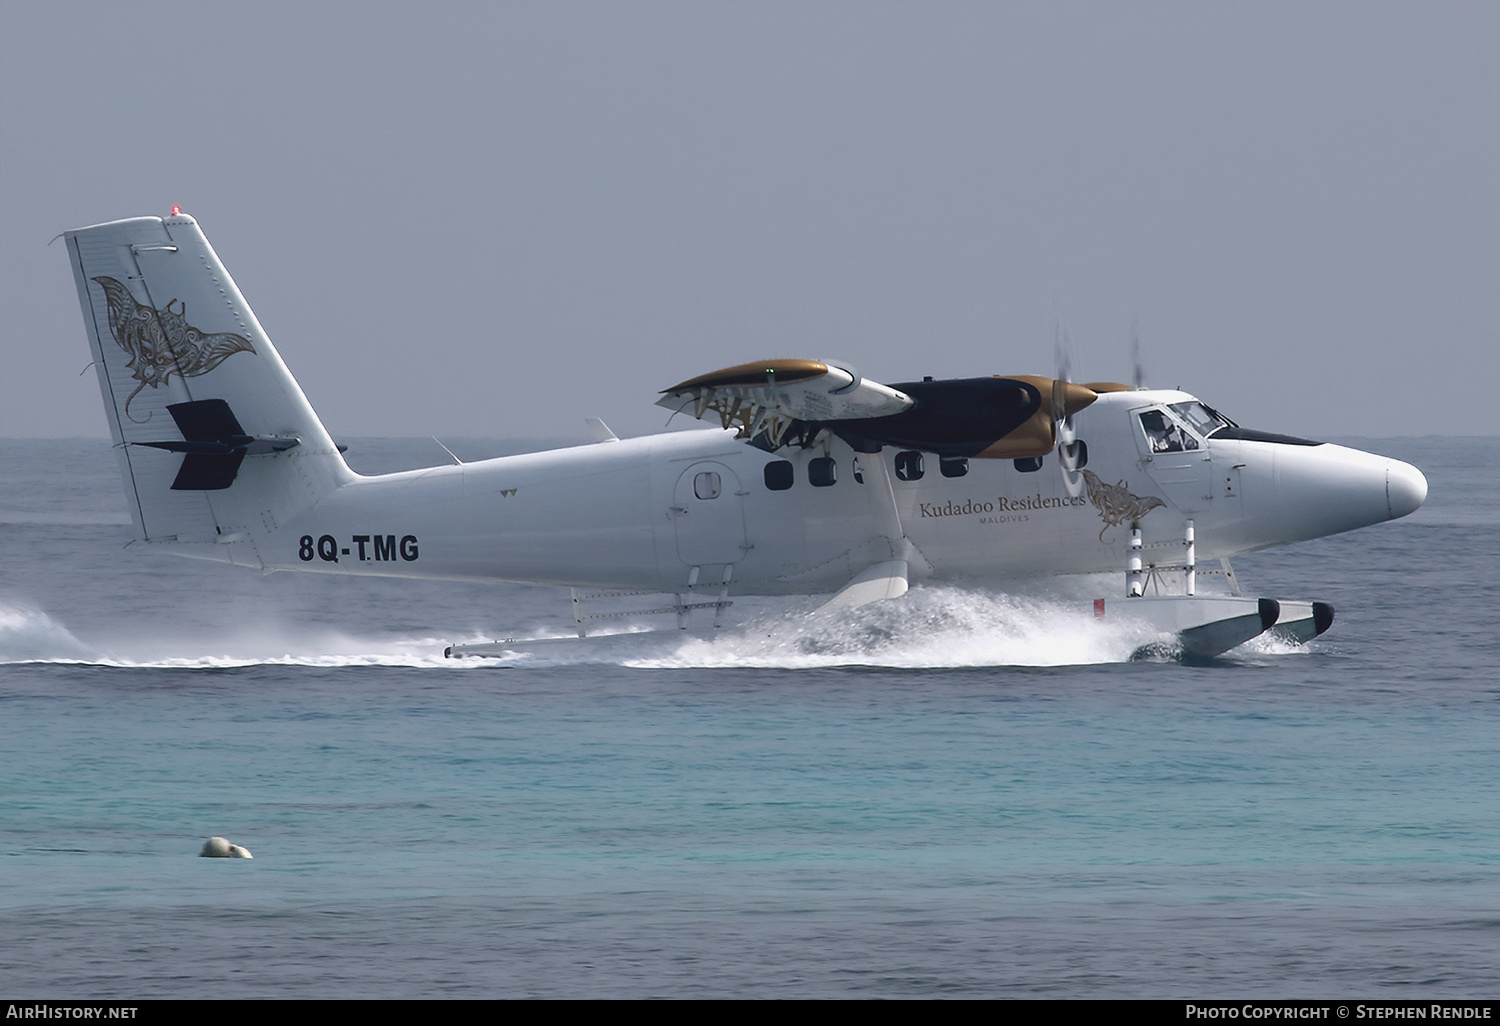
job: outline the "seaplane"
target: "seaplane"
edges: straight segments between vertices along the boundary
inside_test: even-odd
[[[590,417],[591,444],[368,477],[352,471],[193,217],[174,209],[170,216],[119,220],[63,233],[138,543],[151,549],[271,571],[533,583],[572,589],[576,637],[598,637],[615,604],[631,596],[632,616],[664,616],[663,629],[713,635],[736,596],[826,596],[816,615],[838,616],[871,602],[900,600],[914,582],[988,587],[1053,575],[1100,575],[1111,584],[1091,602],[1095,618],[1140,620],[1193,656],[1215,657],[1269,630],[1300,644],[1328,630],[1334,612],[1327,603],[1243,595],[1228,559],[1238,554],[1349,531],[1408,515],[1426,499],[1427,481],[1408,463],[1342,446],[1245,428],[1188,392],[1024,374],[880,384],[840,359],[779,358],[747,363],[688,378],[663,390],[656,404],[711,426],[623,439]],[[515,656],[526,640],[450,646],[448,656]]]

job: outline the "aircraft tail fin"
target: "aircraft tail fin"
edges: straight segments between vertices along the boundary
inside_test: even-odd
[[[142,540],[187,546],[199,555],[259,565],[253,539],[275,529],[277,520],[304,509],[354,476],[193,217],[175,213],[167,218],[134,218],[65,232],[87,332],[137,531]]]

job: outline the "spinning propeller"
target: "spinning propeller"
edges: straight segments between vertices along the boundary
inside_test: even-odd
[[[1094,394],[1091,390],[1069,383],[1070,363],[1067,353],[1067,340],[1065,335],[1057,346],[1055,354],[1056,370],[1051,390],[1051,408],[1058,461],[1065,488],[1071,496],[1081,495],[1085,482],[1080,472],[1082,463],[1086,458],[1079,458],[1087,450],[1078,442],[1071,415],[1087,403],[1070,402],[1072,390],[1088,393],[1088,401],[1092,402]]]

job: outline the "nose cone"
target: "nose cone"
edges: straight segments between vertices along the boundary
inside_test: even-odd
[[[1333,444],[1304,445],[1251,441],[1242,441],[1234,459],[1241,464],[1245,510],[1276,544],[1327,536],[1402,517],[1419,508],[1427,495],[1427,481],[1418,469],[1402,461]],[[1266,480],[1265,467],[1269,466],[1271,481]]]
[[[1427,496],[1428,486],[1425,476],[1414,466],[1395,460],[1388,460],[1386,467],[1386,495],[1390,520],[1410,514],[1421,506]]]

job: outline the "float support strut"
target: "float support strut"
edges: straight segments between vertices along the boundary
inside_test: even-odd
[[[1144,584],[1142,565],[1142,540],[1141,533],[1138,523],[1133,523],[1131,527],[1130,548],[1127,567],[1127,593],[1130,598],[1143,596]]]
[[[1185,550],[1184,582],[1186,595],[1195,596],[1195,528],[1193,519],[1188,519],[1186,523],[1184,540]]]

